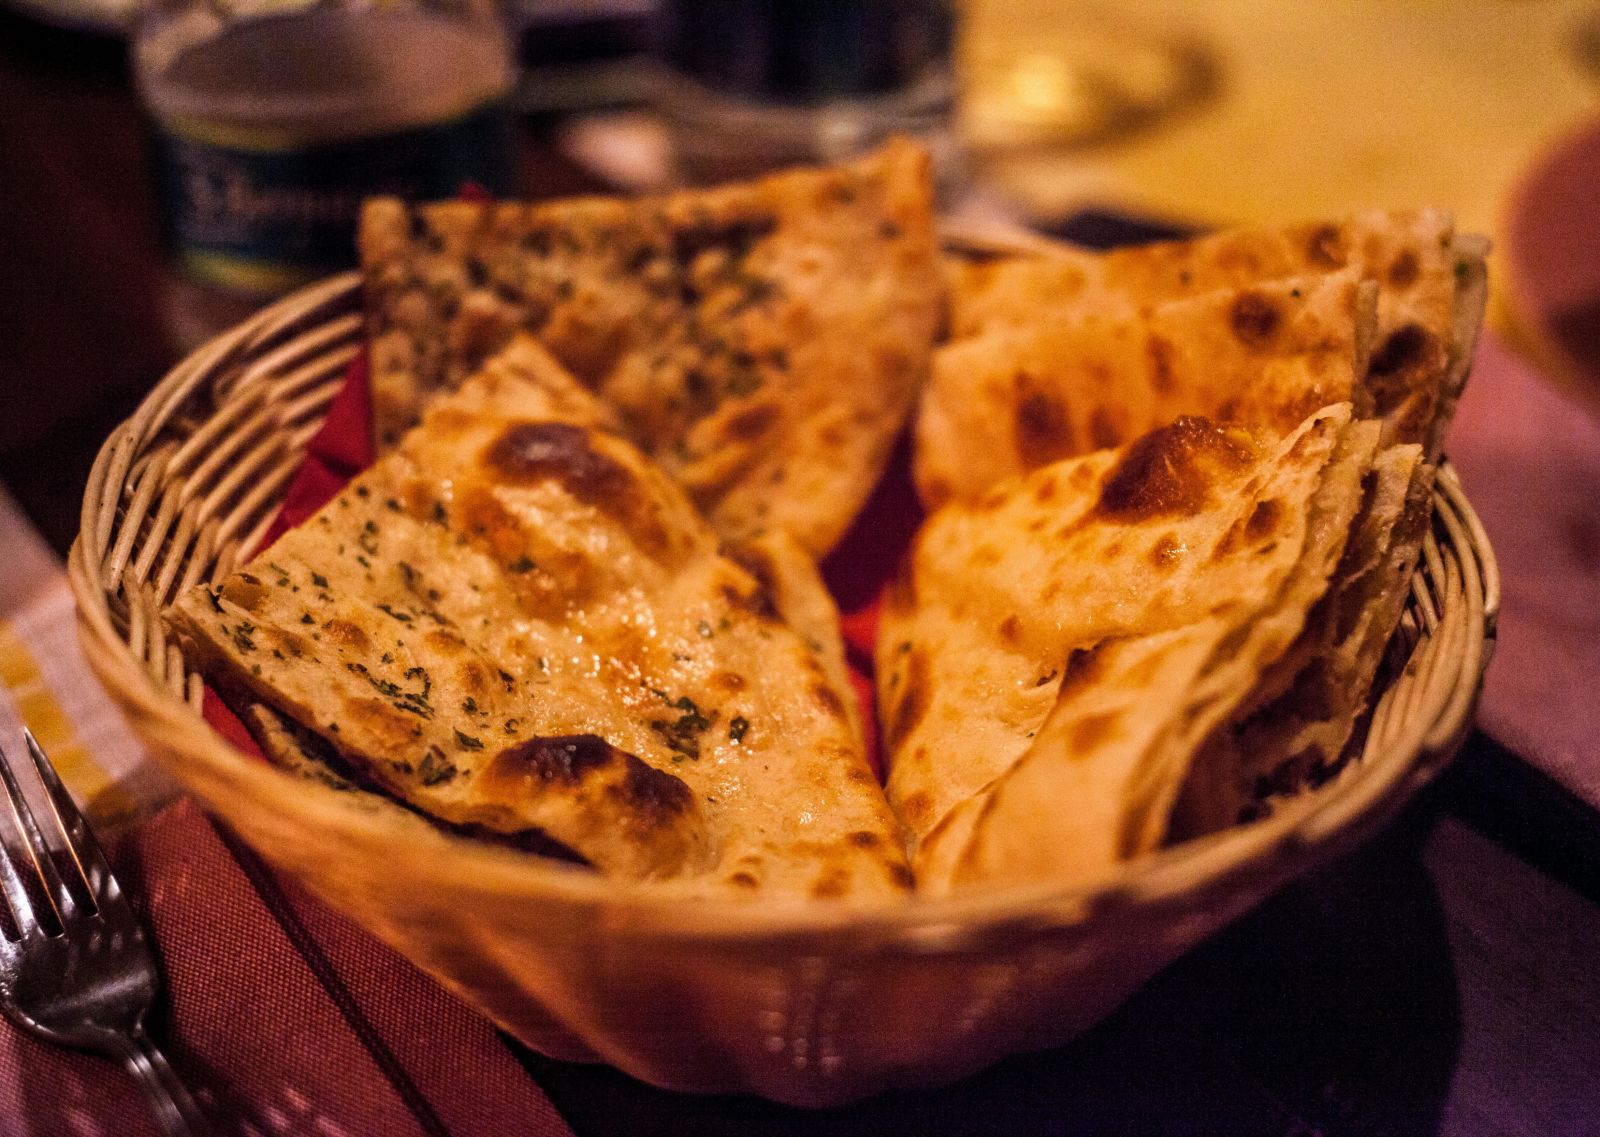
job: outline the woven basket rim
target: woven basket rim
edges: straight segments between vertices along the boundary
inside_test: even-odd
[[[656,936],[725,940],[777,937],[837,937],[842,931],[865,940],[975,950],[993,937],[1010,938],[1021,927],[1073,928],[1115,913],[1163,919],[1242,878],[1277,870],[1286,874],[1347,848],[1386,820],[1450,757],[1469,728],[1493,636],[1499,589],[1493,550],[1448,463],[1440,463],[1434,526],[1441,516],[1468,583],[1464,643],[1451,661],[1450,683],[1434,690],[1427,715],[1413,715],[1380,764],[1367,755],[1330,783],[1263,819],[1171,847],[1123,864],[1089,882],[1019,884],[867,906],[755,902],[713,897],[692,900],[656,885],[618,880],[443,833],[436,840],[393,850],[396,869],[426,878],[424,882],[509,902],[564,904],[596,909]],[[168,374],[103,445],[85,490],[81,530],[67,561],[86,658],[128,714],[160,733],[158,749],[176,750],[228,784],[228,792],[275,811],[292,789],[301,820],[337,831],[358,845],[375,846],[394,836],[387,824],[334,792],[308,792],[315,787],[231,746],[183,699],[157,683],[115,628],[106,569],[109,536],[129,469],[167,415],[269,328],[285,326],[317,308],[358,304],[359,275],[347,272],[292,294],[204,346]],[[1006,249],[1006,238],[989,233],[946,238],[950,245]],[[1008,247],[1047,252],[1047,245],[1032,240]]]

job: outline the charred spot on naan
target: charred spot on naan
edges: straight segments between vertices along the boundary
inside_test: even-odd
[[[887,694],[888,705],[886,709],[883,733],[885,748],[892,751],[917,727],[928,710],[931,667],[926,655],[916,647],[906,643],[902,661],[893,671],[897,681],[892,682]]]
[[[824,869],[812,883],[808,894],[815,899],[837,898],[846,894],[850,883],[851,875],[848,870],[838,866],[834,866]]]
[[[1246,546],[1263,546],[1275,533],[1284,515],[1283,504],[1273,498],[1255,502],[1248,514],[1237,519],[1224,533],[1212,553],[1213,560],[1221,560],[1234,554]]]
[[[516,798],[565,791],[606,806],[623,823],[641,829],[672,828],[698,816],[695,799],[688,786],[675,775],[654,767],[593,734],[533,738],[501,750],[478,774],[480,790],[493,797]]]
[[[903,797],[898,804],[898,812],[905,822],[914,829],[923,830],[931,820],[932,798],[926,791],[916,791]],[[925,751],[923,765],[926,765]]]
[[[1057,689],[1058,697],[1080,688],[1089,686],[1099,681],[1105,666],[1105,654],[1109,640],[1091,646],[1071,649],[1061,669],[1061,679]]]
[[[1172,532],[1161,536],[1151,548],[1149,555],[1150,563],[1157,569],[1164,572],[1173,569],[1182,558],[1185,548]]]
[[[1073,452],[1075,444],[1070,415],[1063,396],[1043,389],[1026,371],[1017,373],[1014,382],[1014,432],[1019,453],[1030,466],[1042,466]]]
[[[1134,524],[1159,516],[1187,517],[1205,508],[1218,475],[1240,469],[1257,456],[1249,436],[1197,416],[1183,416],[1171,424],[1151,432],[1132,443],[1103,480],[1093,514],[1111,520]]]
[[[820,709],[831,718],[842,719],[846,718],[846,709],[842,699],[832,685],[824,681],[812,683],[809,689],[812,698]]]
[[[218,590],[220,597],[254,614],[259,612],[261,605],[267,594],[267,587],[261,579],[252,573],[242,571],[224,582]]]
[[[607,452],[601,432],[565,422],[520,422],[507,425],[485,451],[482,463],[500,483],[515,486],[551,481],[576,500],[612,518],[626,530],[645,552],[658,559],[670,556],[676,549],[654,502],[656,496],[636,472]]]
[[[1069,736],[1070,750],[1069,757],[1087,756],[1118,731],[1123,717],[1117,712],[1104,712],[1087,715],[1074,724]]]
[[[1174,357],[1177,349],[1169,340],[1157,334],[1152,334],[1147,341],[1146,349],[1149,366],[1149,380],[1151,389],[1160,394],[1169,394],[1174,391],[1176,384],[1174,376]]]
[[[1260,289],[1248,289],[1240,293],[1232,303],[1229,313],[1229,326],[1240,341],[1252,349],[1266,350],[1271,347],[1284,324],[1283,313],[1273,298]]]
[[[1333,224],[1319,224],[1313,228],[1305,239],[1305,259],[1308,265],[1331,271],[1345,266],[1348,261],[1348,239],[1343,227]]]
[[[1385,274],[1386,283],[1395,290],[1403,291],[1410,288],[1418,279],[1421,269],[1420,263],[1415,250],[1408,248],[1400,251],[1389,265]]]
[[[781,418],[781,409],[773,403],[761,402],[741,409],[722,425],[722,436],[727,444],[749,444],[755,442],[771,431]]]
[[[560,422],[520,422],[507,425],[485,453],[484,464],[508,484],[523,484],[546,480],[556,481],[579,502],[613,510],[638,494],[633,474],[620,464],[590,447],[590,432],[581,426]]]
[[[1427,378],[1444,370],[1448,362],[1448,352],[1441,340],[1419,324],[1409,322],[1391,332],[1375,350],[1368,367],[1367,383],[1379,415],[1389,415],[1410,395],[1425,388]]]

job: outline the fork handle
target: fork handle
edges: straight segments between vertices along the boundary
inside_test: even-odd
[[[167,1137],[207,1137],[213,1132],[187,1088],[174,1071],[165,1056],[141,1025],[129,1036],[125,1036],[127,1045],[121,1048],[120,1055],[124,1065],[140,1084],[149,1102],[161,1132]]]

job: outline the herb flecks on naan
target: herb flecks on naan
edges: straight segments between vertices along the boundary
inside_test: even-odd
[[[925,372],[942,304],[932,225],[932,193],[927,154],[910,142],[896,142],[850,165],[777,174],[754,182],[634,201],[596,198],[541,204],[451,202],[412,208],[390,198],[367,203],[359,240],[370,316],[374,412],[380,445],[392,445],[435,393],[455,387],[518,329],[533,333],[589,387],[617,408],[628,436],[674,476],[720,533],[734,540],[783,527],[816,556],[834,545],[874,486]]]
[[[952,266],[952,336],[961,339],[1009,327],[1033,327],[1076,318],[1087,312],[1126,313],[1215,290],[1248,288],[1269,281],[1351,269],[1378,285],[1377,328],[1367,382],[1377,398],[1374,413],[1386,421],[1391,441],[1422,443],[1429,458],[1436,456],[1466,377],[1486,297],[1485,239],[1457,232],[1448,212],[1428,210],[1363,212],[1338,221],[1308,223],[1276,229],[1232,230],[1185,241],[1170,241],[1098,254],[1074,251]]]
[[[549,838],[608,875],[663,881],[690,893],[722,893],[782,901],[823,898],[863,901],[898,896],[910,886],[899,829],[871,773],[827,644],[812,645],[784,620],[758,578],[727,554],[678,486],[625,440],[595,424],[602,408],[526,339],[428,412],[422,425],[312,518],[219,585],[180,597],[172,613],[213,683],[268,706],[322,738],[365,782],[456,829]],[[759,556],[796,612],[832,611],[819,583],[770,548]]]
[[[1348,404],[1320,410],[1285,438],[1185,418],[1119,449],[1065,460],[998,486],[974,506],[951,505],[930,518],[886,604],[879,644],[880,704],[888,738],[891,800],[918,841],[914,857],[920,887],[935,893],[982,882],[1085,879],[1161,843],[1194,752],[1247,701],[1262,675],[1292,650],[1342,554],[1379,439],[1377,423],[1351,423]]]
[[[1210,292],[1121,316],[1088,311],[1073,319],[999,330],[941,347],[918,411],[914,473],[919,495],[930,509],[948,500],[974,501],[988,485],[1064,458],[1123,444],[1185,415],[1288,432],[1318,408],[1350,400],[1361,417],[1373,413],[1374,400],[1363,384],[1374,326],[1375,289],[1352,271]]]

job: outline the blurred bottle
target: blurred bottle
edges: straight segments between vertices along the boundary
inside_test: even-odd
[[[870,148],[893,133],[915,136],[930,147],[942,185],[947,188],[959,178],[960,164],[952,123],[955,95],[951,60],[956,18],[949,0],[669,0],[662,7],[661,57],[664,64],[659,103],[669,129],[679,179],[699,184],[747,176],[782,165],[839,160]]]
[[[165,232],[179,272],[168,307],[173,339],[187,349],[282,292],[355,264],[354,222],[364,196],[382,192],[417,199],[449,197],[469,183],[495,194],[510,191],[513,171],[508,100],[515,78],[508,33],[490,0],[157,0],[136,23],[131,47],[136,81],[155,123],[159,189]]]

